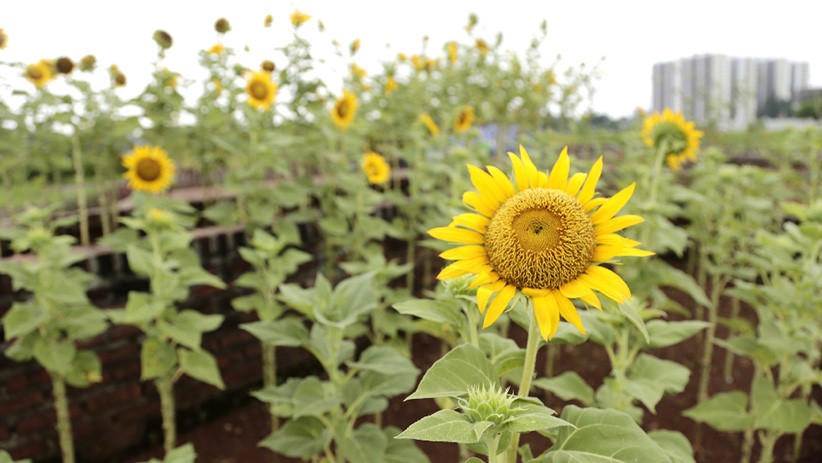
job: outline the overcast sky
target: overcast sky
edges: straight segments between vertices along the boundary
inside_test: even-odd
[[[346,45],[358,37],[363,43],[357,63],[371,73],[379,70],[378,62],[393,59],[397,52],[414,53],[421,51],[421,37],[430,36],[429,49],[438,51],[446,40],[466,41],[463,28],[471,11],[479,15],[478,34],[490,40],[501,31],[504,48],[523,52],[544,18],[548,23],[548,37],[541,50],[547,65],[560,53],[564,65],[595,64],[602,60],[592,110],[615,117],[629,115],[638,107],[650,107],[652,64],[700,54],[715,53],[743,57],[780,58],[810,63],[811,86],[822,86],[822,47],[818,30],[822,4],[819,0],[744,1],[700,0],[677,2],[626,0],[575,1],[519,0],[476,1],[434,0],[380,1],[348,0],[138,0],[1,0],[0,26],[9,36],[8,48],[0,51],[0,62],[28,62],[65,55],[76,59],[93,52],[103,66],[116,62],[129,78],[129,89],[142,90],[150,75],[157,48],[151,38],[155,29],[164,29],[174,37],[174,47],[167,53],[166,67],[196,79],[198,51],[215,44],[217,37],[212,25],[217,18],[226,17],[234,28],[225,38],[226,45],[240,49],[248,43],[252,51],[239,56],[251,68],[287,41],[292,29],[287,17],[296,8],[312,16],[303,35],[315,38],[318,57],[327,57],[330,69],[337,69],[329,42],[333,38]],[[0,67],[0,85],[11,83],[8,67]],[[267,13],[274,17],[273,27],[267,30],[261,25]],[[322,20],[328,29],[323,36],[316,33],[316,20]]]

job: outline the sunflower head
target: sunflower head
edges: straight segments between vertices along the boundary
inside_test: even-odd
[[[28,80],[38,88],[44,88],[47,83],[53,80],[54,76],[51,64],[45,60],[40,60],[39,62],[28,65],[25,70],[24,75],[27,80]]]
[[[272,25],[273,21],[273,17],[271,14],[267,14],[264,20],[264,27],[268,28],[269,27]]]
[[[355,116],[358,106],[357,98],[353,93],[345,89],[342,96],[336,100],[331,113],[332,120],[336,126],[343,129],[348,127],[352,122]]]
[[[113,64],[109,69],[109,73],[113,84],[117,87],[121,87],[125,86],[127,81],[126,77],[120,70],[118,66]]]
[[[225,34],[231,30],[230,24],[228,20],[224,18],[220,18],[215,22],[214,27],[215,31],[221,34]]]
[[[449,42],[447,45],[447,52],[449,61],[451,64],[455,64],[457,60],[457,53],[458,47],[456,42]]]
[[[355,63],[352,63],[351,68],[351,76],[361,80],[364,79],[367,74],[366,70]]]
[[[681,113],[675,113],[666,108],[662,113],[656,112],[644,118],[641,135],[646,145],[657,150],[663,150],[668,164],[674,170],[679,170],[686,161],[696,161],[696,154],[698,150],[703,132],[695,129],[694,123],[686,121]]]
[[[480,53],[483,56],[487,54],[490,48],[486,41],[480,38],[479,38],[475,40],[475,46]]]
[[[74,68],[74,62],[70,58],[66,57],[61,57],[56,60],[55,64],[55,68],[58,73],[66,75],[70,74]]]
[[[263,60],[261,64],[261,69],[266,72],[271,73],[275,71],[276,70],[276,66],[274,62],[270,60]]]
[[[0,49],[5,49],[7,46],[8,41],[8,37],[3,28],[0,28]]]
[[[385,184],[390,178],[391,168],[382,155],[381,154],[371,151],[364,154],[362,161],[361,167],[370,184]]]
[[[152,146],[140,146],[134,148],[132,152],[125,155],[122,160],[122,164],[127,170],[124,175],[127,180],[131,189],[135,191],[142,191],[157,194],[167,189],[173,181],[175,174],[175,165],[163,148]]]
[[[295,29],[300,27],[303,24],[311,19],[311,16],[301,12],[300,10],[295,10],[290,16],[290,21]]]
[[[397,82],[393,77],[389,76],[386,80],[385,82],[384,89],[385,94],[389,94],[394,92],[398,87],[398,83]]]
[[[79,66],[80,70],[85,72],[89,72],[94,70],[96,63],[96,57],[93,55],[85,55],[81,60]]]
[[[217,43],[209,48],[207,51],[208,54],[217,56],[222,55],[225,49],[222,43]]]
[[[248,96],[247,103],[252,106],[264,110],[269,109],[274,101],[278,89],[276,84],[274,84],[270,72],[253,72],[248,75],[246,86],[246,92]]]
[[[471,127],[475,118],[474,108],[470,106],[466,106],[461,109],[456,118],[454,122],[454,131],[458,133],[462,133],[468,131]]]
[[[361,45],[361,43],[360,39],[355,39],[350,45],[349,50],[352,55],[356,54],[358,51]]]
[[[165,50],[171,48],[173,42],[173,38],[167,31],[157,29],[153,35],[153,39],[161,49]]]
[[[423,124],[428,130],[431,135],[436,137],[441,133],[439,128],[429,113],[424,113],[419,116],[419,121],[423,123]]]
[[[584,333],[584,328],[572,300],[579,299],[591,306],[602,308],[597,292],[620,303],[630,298],[630,290],[618,275],[600,264],[619,256],[647,256],[653,253],[635,248],[639,243],[614,233],[643,221],[642,217],[631,215],[615,216],[633,194],[635,183],[609,198],[597,197],[595,190],[602,168],[601,157],[587,174],[577,173],[569,177],[570,159],[565,148],[549,173],[537,170],[524,148],[520,148],[520,156],[509,153],[513,168],[513,180],[493,165],[485,170],[468,165],[471,180],[477,191],[466,192],[462,199],[474,212],[456,215],[449,226],[431,229],[428,233],[435,238],[460,245],[441,254],[444,259],[456,261],[441,271],[437,278],[446,280],[470,274],[472,287],[477,287],[478,308],[484,315],[483,327],[490,326],[503,313],[518,291],[530,300],[543,338],[553,337],[561,316]]]

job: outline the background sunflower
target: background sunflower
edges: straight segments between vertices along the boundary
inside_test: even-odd
[[[123,157],[122,164],[127,170],[124,174],[130,188],[135,191],[143,191],[156,194],[165,190],[172,184],[175,174],[175,165],[166,152],[161,147],[145,146],[139,146]]]

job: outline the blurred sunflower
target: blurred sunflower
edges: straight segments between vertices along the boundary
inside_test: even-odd
[[[451,64],[455,64],[457,60],[457,44],[454,42],[449,42],[447,46],[447,52],[449,61]]]
[[[132,152],[125,155],[122,160],[122,164],[127,170],[123,175],[129,182],[129,188],[135,191],[143,191],[156,194],[162,192],[170,186],[175,176],[175,165],[163,148],[152,146],[140,146],[134,148]]]
[[[520,158],[509,152],[513,168],[513,182],[498,168],[487,165],[487,171],[468,165],[471,180],[478,191],[465,192],[462,201],[477,212],[456,215],[450,225],[427,231],[434,238],[460,245],[439,255],[445,259],[456,261],[443,269],[437,278],[443,280],[472,275],[471,287],[477,287],[478,308],[484,315],[483,328],[493,325],[519,291],[532,301],[541,336],[546,339],[555,335],[561,316],[584,333],[582,322],[571,300],[579,298],[587,304],[602,309],[596,291],[618,302],[631,298],[630,289],[616,273],[598,264],[619,256],[647,256],[653,253],[635,248],[639,243],[614,233],[645,220],[637,215],[615,216],[632,195],[636,184],[630,185],[610,198],[594,197],[596,185],[602,171],[602,157],[595,163],[588,174],[577,173],[569,178],[570,159],[565,148],[549,173],[539,172],[524,149],[520,147]]]
[[[51,64],[46,60],[40,60],[39,62],[28,65],[25,70],[24,75],[27,80],[28,80],[38,88],[42,88],[49,82],[54,79],[54,75]]]
[[[305,14],[298,10],[295,10],[290,16],[290,21],[295,28],[299,28],[302,24],[310,20],[312,16]]]
[[[270,14],[268,14],[264,19],[264,27],[268,28],[269,27],[272,25],[273,21],[273,16]]]
[[[367,74],[366,70],[355,63],[351,63],[351,74],[352,76],[361,80],[364,79]]]
[[[468,131],[471,127],[475,118],[474,108],[470,106],[464,106],[461,110],[457,116],[454,123],[454,131],[458,133],[462,133]]]
[[[207,52],[209,54],[218,56],[223,54],[223,53],[225,49],[222,43],[217,43],[208,49]]]
[[[483,56],[487,54],[489,50],[489,47],[486,41],[482,39],[479,38],[475,40],[475,46]]]
[[[371,151],[364,154],[361,167],[370,184],[385,184],[390,178],[391,169],[389,164],[385,160],[383,156],[375,152]]]
[[[247,103],[252,106],[264,110],[266,110],[270,108],[276,96],[278,88],[276,84],[272,81],[271,74],[267,72],[263,71],[261,72],[251,72],[248,76],[246,86],[246,92],[248,96]]]
[[[439,128],[429,113],[424,113],[419,116],[420,123],[421,121],[426,128],[427,128],[431,135],[437,136],[441,133]]]
[[[356,96],[351,92],[345,89],[342,96],[336,100],[333,108],[331,112],[331,116],[335,125],[341,128],[347,128],[352,122],[356,113],[358,105]]]
[[[0,28],[0,49],[5,49],[7,46],[8,41],[8,37],[3,28]]]
[[[696,154],[700,145],[700,138],[705,134],[701,131],[696,130],[693,122],[686,121],[680,112],[675,113],[666,108],[662,113],[656,112],[644,118],[641,135],[646,145],[657,150],[663,150],[668,164],[672,170],[679,170],[686,161],[696,162]]]
[[[393,92],[398,88],[398,84],[396,80],[392,77],[389,76],[386,80],[385,82],[384,89],[385,94],[389,94]]]

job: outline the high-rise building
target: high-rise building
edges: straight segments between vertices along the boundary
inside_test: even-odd
[[[653,68],[653,110],[660,111],[666,108],[681,112],[687,118],[701,124],[715,124],[722,129],[744,129],[759,116],[778,113],[795,102],[800,92],[809,86],[809,63],[793,63],[783,59],[772,59],[734,58],[723,55],[709,54],[680,59],[676,61],[655,64]]]

